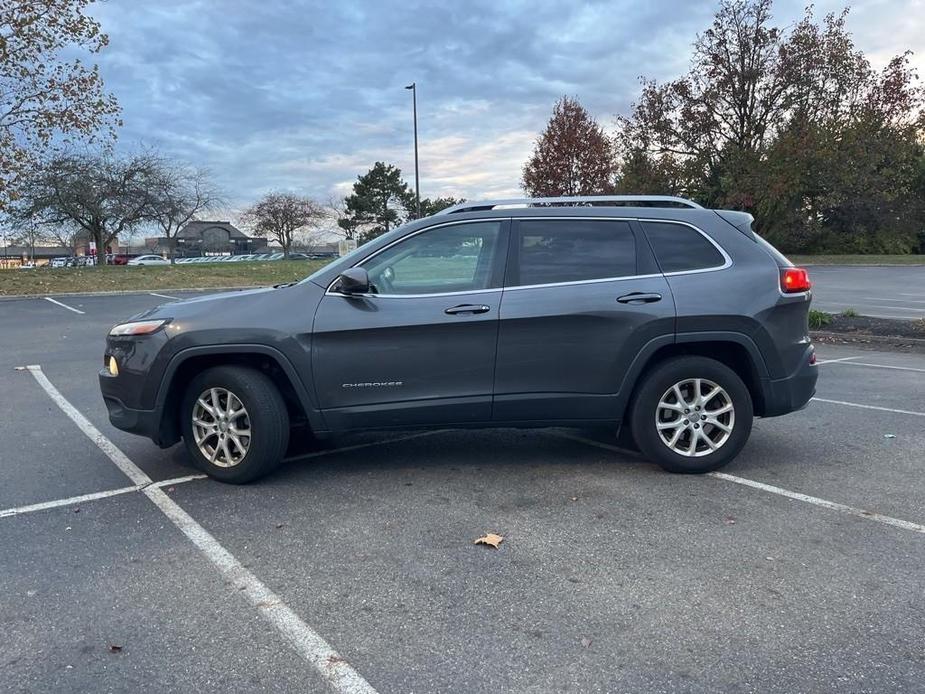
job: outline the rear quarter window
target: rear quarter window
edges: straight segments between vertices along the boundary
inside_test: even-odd
[[[702,234],[695,229],[686,225],[666,222],[642,222],[644,229],[662,272],[667,273],[700,270],[722,267],[725,263],[724,255]]]

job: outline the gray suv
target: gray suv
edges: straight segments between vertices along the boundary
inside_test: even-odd
[[[749,214],[707,209],[683,198],[618,196],[467,202],[382,235],[295,284],[208,296],[159,306],[111,329],[99,382],[113,425],[148,437],[163,448],[183,440],[194,463],[216,479],[246,483],[274,469],[284,457],[293,429],[321,437],[347,431],[440,428],[599,426],[615,431],[625,426],[643,453],[669,471],[692,473],[714,470],[733,459],[747,441],[754,416],[772,417],[802,408],[813,395],[818,372],[806,322],[811,298],[809,277],[753,232]]]

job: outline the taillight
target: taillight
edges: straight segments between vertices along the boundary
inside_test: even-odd
[[[780,286],[783,293],[795,293],[808,291],[812,286],[806,269],[792,267],[794,268],[782,268],[780,274]]]

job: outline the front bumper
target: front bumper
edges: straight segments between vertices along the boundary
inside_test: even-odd
[[[810,347],[805,354],[802,365],[790,376],[782,379],[768,380],[763,381],[764,409],[762,416],[769,417],[782,415],[803,409],[815,393],[818,376],[818,366],[814,363],[809,363],[814,349]]]
[[[111,376],[106,368],[99,372],[99,379],[102,396],[108,412],[110,423],[117,428],[130,433],[147,437],[162,448],[171,444],[164,441],[161,412],[157,410],[149,410],[135,409],[126,405],[116,390],[116,382],[118,377]]]

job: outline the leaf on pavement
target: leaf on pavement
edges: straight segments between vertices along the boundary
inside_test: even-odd
[[[110,644],[109,647],[109,651],[112,653],[118,653],[122,651],[123,647],[120,645]]]
[[[493,533],[487,533],[487,534],[475,540],[473,544],[482,544],[490,546],[498,550],[500,543],[504,540],[503,536]]]

